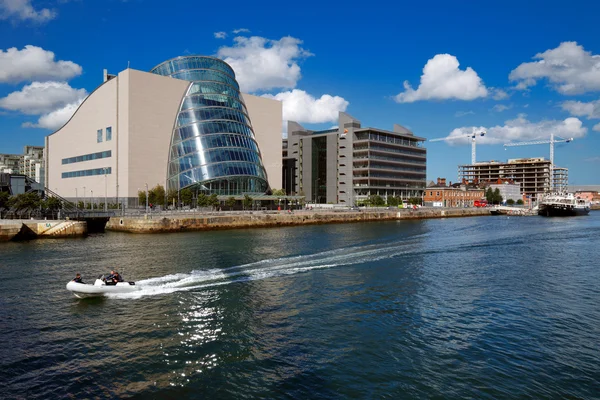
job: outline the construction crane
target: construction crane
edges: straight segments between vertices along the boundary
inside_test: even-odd
[[[521,142],[511,143],[505,143],[504,145],[505,147],[514,146],[532,145],[543,144],[550,144],[550,192],[554,189],[554,143],[568,143],[574,140],[574,138],[567,138],[567,139],[559,137],[555,140],[555,136],[552,132],[549,140],[538,140]]]
[[[485,136],[485,131],[478,132],[480,133],[474,132],[470,134],[465,134],[457,136],[433,139],[429,140],[430,142],[443,141],[455,140],[459,139],[463,139],[467,137],[471,138],[472,153],[471,156],[471,164],[476,164],[476,138]]]

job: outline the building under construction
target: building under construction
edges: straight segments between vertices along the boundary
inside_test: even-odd
[[[554,166],[553,169],[550,161],[543,158],[522,158],[518,159],[511,159],[506,162],[495,161],[483,162],[479,162],[469,165],[458,165],[458,171],[459,179],[464,182],[471,183],[495,183],[499,181],[511,181],[520,185],[522,195],[528,196],[533,201],[538,200],[538,195],[549,192],[552,184],[554,191],[562,191],[566,190],[568,182],[568,169]],[[552,183],[550,177],[551,171],[554,171]]]

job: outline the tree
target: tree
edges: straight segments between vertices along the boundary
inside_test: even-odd
[[[219,205],[219,202],[218,197],[216,193],[212,193],[208,198],[208,205],[215,208]]]
[[[503,198],[500,193],[499,188],[496,188],[493,193],[493,204],[501,204],[503,200]]]
[[[225,203],[227,207],[229,207],[231,211],[232,209],[236,204],[236,201],[234,197],[232,196],[227,199]]]
[[[244,208],[248,208],[252,207],[253,201],[253,200],[249,195],[245,194],[244,196],[243,203]]]
[[[188,188],[186,188],[180,191],[180,197],[183,204],[191,204],[193,197],[193,192]]]
[[[198,195],[197,202],[197,206],[201,207],[205,207],[209,204],[208,203],[209,198],[203,193],[199,193]]]
[[[399,203],[399,198],[390,196],[390,197],[387,198],[387,202],[388,206],[395,207],[397,207]]]
[[[411,197],[408,202],[409,204],[416,205],[421,205],[421,198],[417,197]]]
[[[518,205],[523,205],[524,203],[522,199],[518,199],[516,203]]]
[[[488,202],[489,203],[493,203],[494,197],[493,192],[491,187],[488,187],[488,188],[485,193],[485,197]]]
[[[139,205],[145,207],[146,201],[146,195],[145,191],[140,191],[142,190],[138,191],[138,197]]]
[[[381,196],[377,195],[370,195],[367,200],[368,204],[372,205],[370,206],[378,207],[383,206],[385,205],[385,201]]]
[[[506,201],[507,205],[511,205],[511,206],[515,204],[515,201],[513,199],[509,199]]]
[[[152,204],[164,206],[165,202],[165,190],[163,186],[161,185],[156,185],[155,187],[151,189],[149,196],[149,200]]]
[[[178,198],[177,194],[177,190],[173,189],[170,189],[167,194],[167,203],[169,204],[173,204],[177,202]]]
[[[8,209],[9,207],[10,196],[9,192],[0,192],[0,210],[4,209]]]
[[[275,189],[272,191],[272,195],[275,196],[286,196],[286,194],[284,190],[282,189]]]
[[[30,193],[25,193],[14,196],[11,202],[12,205],[15,209],[18,214],[26,212],[32,213],[30,212],[38,210],[41,204],[41,200],[38,194],[34,192],[28,192]]]

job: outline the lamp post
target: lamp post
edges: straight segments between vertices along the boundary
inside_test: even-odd
[[[104,211],[107,212],[107,173],[108,169],[106,167],[102,169],[104,170],[105,183],[105,198]]]
[[[145,186],[146,190],[146,206],[145,211],[146,209],[146,215],[148,212],[148,185],[146,182]]]
[[[75,188],[76,194],[76,203],[75,203],[77,212],[77,216],[78,218],[78,213],[79,209],[78,204],[78,188]]]
[[[91,208],[93,211],[94,203],[93,190],[91,190]]]
[[[84,211],[86,208],[86,188],[87,187],[83,186],[83,197]]]

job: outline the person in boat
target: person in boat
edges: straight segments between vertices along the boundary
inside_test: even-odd
[[[111,270],[110,275],[108,275],[105,279],[106,284],[112,285],[116,285],[118,282],[122,282],[124,281],[122,277],[117,271],[113,270]]]
[[[82,278],[80,274],[81,273],[77,273],[75,278],[71,281],[78,283],[80,283],[84,284],[83,280],[82,282]]]
[[[114,271],[113,280],[113,281],[115,284],[119,282],[123,282],[124,281],[121,275],[116,271]]]

